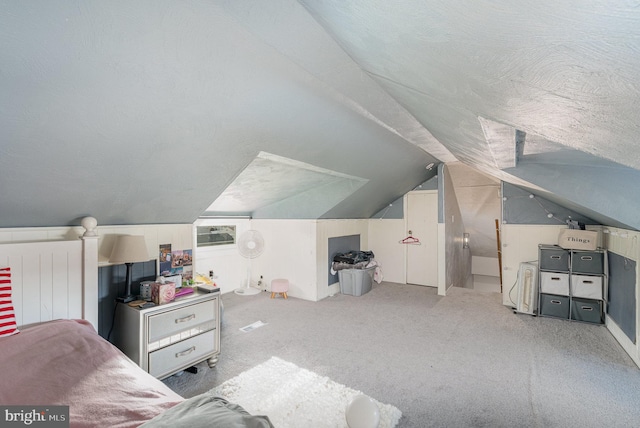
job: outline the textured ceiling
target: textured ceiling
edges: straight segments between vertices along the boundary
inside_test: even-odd
[[[187,223],[232,194],[245,204],[235,210],[252,210],[252,215],[279,218],[367,218],[433,175],[426,164],[458,161],[490,177],[522,186],[606,224],[638,228],[640,155],[636,106],[640,104],[640,8],[637,0],[612,4],[593,1],[463,1],[305,0],[151,1],[43,1],[3,2],[0,8],[0,227],[63,225],[90,214],[102,224]],[[335,191],[291,193],[291,183],[285,181],[239,186],[262,153],[358,180]],[[525,136],[518,148],[510,135]],[[494,140],[485,123],[502,137]],[[269,193],[255,195],[256,186]]]
[[[207,209],[205,214],[224,215],[243,215],[255,218],[318,218],[363,186],[368,180],[315,167],[311,165],[267,153],[261,152]]]

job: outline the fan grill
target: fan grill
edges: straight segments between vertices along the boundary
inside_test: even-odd
[[[248,258],[254,258],[259,256],[263,252],[264,248],[264,240],[260,232],[256,230],[248,230],[241,235],[238,244],[238,250],[243,257]]]

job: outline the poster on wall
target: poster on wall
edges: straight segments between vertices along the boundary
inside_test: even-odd
[[[172,262],[171,261],[172,257],[171,250],[171,244],[161,244],[159,247],[159,271],[161,275],[169,274],[171,271]]]
[[[193,265],[192,248],[187,250],[183,250],[182,267],[183,265],[183,280],[189,280],[193,278]]]
[[[193,272],[192,268],[193,262],[193,253],[192,249],[182,250],[172,250],[171,244],[163,244],[159,246],[159,255],[160,265],[159,267],[160,275],[167,276],[181,274],[183,281],[187,281],[193,277]]]

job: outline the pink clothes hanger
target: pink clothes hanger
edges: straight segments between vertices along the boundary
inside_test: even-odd
[[[412,236],[412,232],[410,231],[408,231],[409,234],[410,235],[400,241],[400,243],[405,244],[421,245],[420,241],[419,239]]]

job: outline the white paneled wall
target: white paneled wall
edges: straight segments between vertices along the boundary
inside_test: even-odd
[[[195,256],[196,269],[203,274],[212,269],[217,277],[216,282],[221,288],[223,294],[246,285],[247,269],[250,268],[252,285],[256,286],[261,275],[268,288],[272,279],[285,278],[290,281],[289,296],[314,301],[322,299],[339,291],[339,284],[327,284],[329,264],[328,255],[328,239],[334,237],[359,234],[361,238],[361,249],[368,249],[368,220],[277,220],[255,219],[250,220],[224,219],[204,219],[196,221],[196,225],[208,225],[237,224],[237,238],[246,230],[253,229],[260,231],[265,241],[265,251],[258,257],[249,261],[240,256],[235,245],[229,246],[199,248]]]
[[[566,225],[521,225],[503,224],[501,228],[502,259],[503,275],[503,304],[509,306],[516,306],[517,290],[515,287],[517,280],[517,274],[521,262],[538,261],[538,244],[547,244],[552,245],[557,244],[559,231],[566,228]]]
[[[37,244],[21,243],[0,248],[0,266],[11,266],[11,277],[13,293],[12,297],[17,324],[22,325],[52,320],[60,318],[84,318],[83,303],[83,243],[77,239],[73,241],[43,242]]]
[[[252,228],[261,231],[265,241],[265,251],[261,256],[253,260],[252,267],[253,282],[256,283],[261,274],[268,287],[273,279],[281,278],[288,279],[290,284],[288,295],[307,300],[317,301],[316,273],[319,267],[316,263],[316,222],[312,220],[261,220],[255,219],[251,221]]]
[[[84,228],[78,226],[76,227],[52,227],[30,228],[6,228],[0,229],[0,243],[37,242],[43,241],[66,240],[71,240],[76,239],[84,233]]]
[[[206,275],[210,270],[214,271],[216,284],[219,285],[223,294],[245,286],[247,281],[247,274],[250,273],[252,286],[256,286],[261,275],[268,291],[271,280],[278,278],[287,278],[290,282],[289,296],[310,300],[317,300],[315,241],[316,237],[316,220],[296,220],[230,219],[203,219],[196,222],[197,226],[212,225],[236,225],[236,239],[239,239],[243,232],[252,229],[259,231],[264,238],[265,246],[263,253],[254,259],[246,259],[239,254],[237,245],[228,245],[198,248],[195,257],[196,270]]]
[[[110,256],[115,240],[118,235],[141,235],[145,237],[146,244],[150,259],[159,259],[159,246],[165,244],[171,244],[172,250],[179,250],[194,249],[195,246],[194,241],[193,226],[188,224],[168,225],[108,226],[98,226],[98,233],[99,237],[98,246],[98,259],[99,265],[108,265]]]

